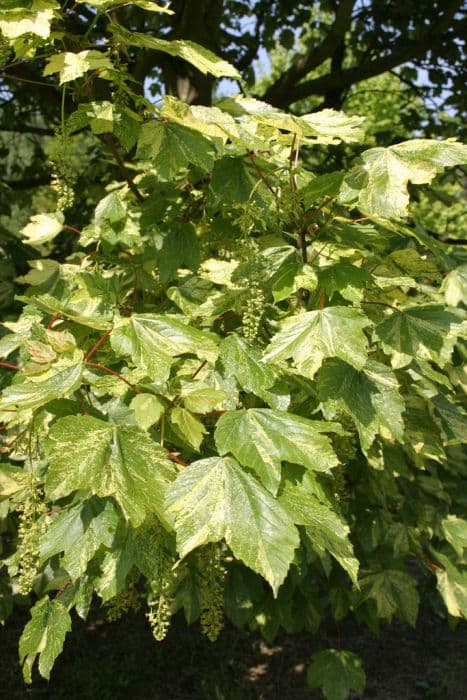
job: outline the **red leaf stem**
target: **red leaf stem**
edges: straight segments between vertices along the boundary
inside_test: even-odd
[[[116,377],[122,381],[130,387],[134,392],[139,394],[142,393],[140,389],[128,381],[120,374],[116,371],[106,366],[102,365],[98,363],[87,361],[86,364],[91,367],[104,371]]]
[[[113,329],[114,328],[110,328],[109,330],[104,333],[104,334],[95,344],[89,351],[85,357],[85,362],[87,362],[94,354],[100,346],[107,338],[111,333]]]

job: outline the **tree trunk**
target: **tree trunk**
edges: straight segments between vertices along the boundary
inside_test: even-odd
[[[218,54],[220,50],[219,38],[223,0],[175,0],[171,5],[171,9],[175,11],[173,18],[173,29],[168,38],[190,40],[203,46]],[[164,63],[163,71],[167,94],[174,95],[183,101],[192,104],[211,105],[212,97],[215,79],[209,75],[205,75],[183,60],[175,58],[168,58]]]

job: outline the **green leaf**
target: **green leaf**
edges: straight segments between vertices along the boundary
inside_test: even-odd
[[[234,376],[244,391],[254,394],[273,406],[275,401],[275,395],[268,391],[276,381],[279,372],[271,365],[261,362],[261,353],[244,339],[236,334],[232,334],[221,342],[219,358],[222,362],[227,377]]]
[[[448,517],[442,520],[441,524],[442,530],[447,540],[455,550],[459,557],[463,557],[463,551],[467,546],[467,520],[456,516],[457,515],[449,515]]]
[[[152,394],[142,393],[136,395],[132,400],[130,404],[130,408],[135,411],[136,419],[139,426],[145,430],[146,430],[158,422],[161,416],[165,412],[165,407],[161,400]]]
[[[88,563],[102,546],[111,548],[119,521],[119,516],[112,502],[93,497],[85,501],[78,503],[52,517],[41,543],[41,561],[43,562],[62,551],[64,555],[61,560],[61,565],[70,575],[72,579],[76,579],[85,573]]]
[[[46,596],[35,603],[31,611],[31,619],[25,627],[19,642],[19,652],[20,662],[23,666],[24,679],[28,683],[32,682],[31,672],[35,659],[39,654],[39,662],[38,666],[40,674],[46,679],[50,679],[50,673],[56,658],[61,653],[66,635],[71,629],[71,618],[63,604],[57,599],[51,600]]]
[[[339,360],[329,360],[321,369],[318,376],[318,394],[326,409],[326,416],[331,417],[336,409],[345,411],[354,421],[359,433],[363,450],[368,450],[377,433],[402,442],[404,426],[402,416],[404,409],[404,401],[398,390],[399,386],[396,377],[386,365],[370,360],[362,371],[358,371],[346,363]]]
[[[47,64],[43,72],[44,76],[60,73],[60,85],[78,78],[82,76],[87,72],[91,70],[98,71],[102,78],[101,72],[113,68],[113,64],[107,55],[97,50],[86,50],[78,53],[68,52],[64,52],[52,55],[48,60]]]
[[[225,77],[235,79],[241,79],[238,71],[230,64],[226,61],[220,58],[208,49],[192,41],[186,40],[174,40],[168,41],[164,39],[152,37],[150,35],[127,30],[120,25],[112,24],[109,29],[122,41],[126,44],[163,52],[182,59],[193,65],[200,71],[205,74],[210,74],[216,77]]]
[[[467,415],[463,408],[448,400],[444,395],[439,394],[431,397],[434,408],[434,415],[438,418],[444,433],[446,444],[467,444]]]
[[[15,7],[6,11],[2,10],[2,15],[0,21],[0,32],[6,37],[10,39],[15,39],[27,34],[32,34],[47,40],[50,34],[50,26],[55,14],[54,11],[60,9],[60,5],[54,0],[33,0],[28,7],[24,7],[24,3],[18,3],[19,7]]]
[[[332,425],[317,421],[313,421],[285,412],[269,409],[249,409],[226,412],[218,421],[215,433],[216,446],[222,456],[230,452],[243,464],[255,470],[265,487],[273,493],[277,492],[281,477],[281,461],[287,461],[301,465],[313,471],[328,472],[337,465],[338,461],[328,438],[320,433],[332,429]]]
[[[461,302],[467,305],[467,262],[447,274],[443,281],[441,289],[444,293],[444,297],[447,305],[452,306],[458,306]]]
[[[245,157],[237,157],[227,156],[215,162],[212,174],[211,183],[211,189],[221,202],[225,204],[242,204],[254,199],[254,195],[259,196],[257,191],[259,180],[258,176],[251,165]]]
[[[155,513],[162,518],[164,514],[163,507],[164,494],[175,473],[173,466],[166,457],[166,452],[143,431],[133,426],[114,426],[90,416],[68,416],[57,421],[50,430],[48,448],[49,466],[46,478],[46,489],[49,497],[55,499],[68,495],[77,490],[83,489],[101,497],[112,496],[119,504],[125,516],[135,526],[142,523],[147,513]]]
[[[189,411],[184,408],[176,406],[172,411],[170,415],[171,422],[177,427],[179,432],[185,441],[193,447],[198,452],[203,438],[203,437],[207,432],[202,422]]]
[[[150,378],[164,381],[168,378],[171,366],[175,357],[184,354],[195,354],[203,360],[215,361],[217,354],[217,348],[214,336],[187,325],[174,316],[145,314],[135,314],[129,318],[122,318],[115,327],[110,338],[113,350],[120,356],[130,356],[135,365],[147,371]]]
[[[455,567],[445,555],[434,551],[436,558],[442,566],[442,568],[436,568],[437,587],[443,599],[449,614],[455,617],[462,617],[467,620],[467,570],[461,570]]]
[[[83,368],[82,362],[64,365],[63,368],[59,365],[40,375],[28,377],[23,383],[15,383],[5,388],[0,401],[0,410],[8,410],[16,406],[21,409],[34,409],[46,404],[54,399],[65,397],[80,387]]]
[[[337,144],[341,142],[350,143],[360,142],[365,134],[362,126],[364,118],[357,116],[349,116],[341,112],[331,109],[324,109],[317,112],[300,116],[300,124],[306,124],[306,132],[312,139],[321,144]]]
[[[181,169],[193,165],[207,171],[212,169],[214,161],[214,147],[212,142],[196,131],[179,124],[167,123],[156,121],[152,121],[143,124],[138,141],[137,157],[142,160],[147,160],[153,162],[158,174],[162,179],[170,180],[176,176]]]
[[[304,313],[286,319],[280,331],[272,338],[263,361],[278,361],[292,358],[299,371],[305,376],[312,378],[321,365],[324,358],[337,357],[347,362],[359,370],[366,364],[368,342],[363,329],[371,324],[370,320],[359,310],[348,307],[336,306]]]
[[[104,9],[109,9],[117,5],[134,5],[148,11],[170,14],[174,14],[172,10],[169,9],[169,3],[162,5],[151,0],[130,0],[122,2],[122,0],[80,0],[79,4],[85,4]]]
[[[288,298],[294,290],[296,277],[302,267],[299,258],[296,248],[292,246],[273,246],[262,251],[261,257],[265,262],[266,267],[264,273],[264,284],[266,289],[270,288],[274,299],[277,302]]]
[[[315,177],[305,186],[299,192],[304,204],[305,208],[309,208],[316,203],[320,203],[326,198],[333,198],[338,195],[344,176],[341,172],[337,171]]]
[[[204,386],[196,382],[191,381],[183,384],[181,394],[185,408],[194,413],[198,413],[202,414],[207,413],[213,410],[227,399],[226,393],[220,389],[208,386]]]
[[[214,457],[194,462],[179,475],[167,494],[166,503],[168,513],[172,515],[177,536],[177,547],[182,558],[197,547],[210,542],[216,542],[224,538],[235,556],[268,581],[276,594],[286,575],[298,543],[298,534],[285,510],[253,477],[243,471],[234,459]]]
[[[64,217],[62,211],[53,213],[33,215],[30,219],[29,223],[21,230],[21,234],[27,239],[26,242],[31,245],[40,245],[54,239],[63,229]]]
[[[358,205],[364,213],[380,217],[399,218],[408,216],[409,196],[407,186],[409,181],[415,184],[429,183],[434,177],[446,167],[467,163],[467,146],[450,139],[443,141],[424,139],[417,139],[403,142],[387,148],[375,148],[365,151],[361,156],[364,165],[353,169],[347,179],[347,184],[358,191],[357,197]]]
[[[201,105],[189,105],[172,96],[166,94],[161,112],[162,116],[172,122],[176,122],[199,132],[209,138],[218,140],[220,144],[224,145],[229,138],[232,139],[238,138],[238,130],[234,119],[228,114],[215,107],[208,107]]]
[[[366,271],[346,261],[341,261],[334,264],[323,266],[318,269],[318,287],[325,295],[331,299],[336,292],[340,292],[341,296],[350,301],[356,301],[360,300],[363,294],[361,290],[372,280],[371,275]]]
[[[360,582],[362,600],[371,599],[376,603],[378,617],[390,622],[395,614],[399,616],[409,624],[415,628],[419,604],[419,596],[414,579],[402,571],[389,569],[363,577]]]
[[[349,527],[343,523],[338,514],[329,507],[321,503],[305,482],[295,485],[287,482],[282,492],[279,500],[292,519],[295,524],[304,526],[313,546],[319,551],[328,551],[339,563],[349,575],[355,585],[357,582],[359,563],[354,555],[353,547],[349,539]]]
[[[459,332],[461,328],[458,316],[440,305],[433,304],[416,306],[394,313],[375,328],[375,335],[381,340],[384,351],[392,356],[392,367],[399,368],[408,365],[414,358],[430,360],[443,367],[449,360]]]
[[[166,286],[174,277],[178,269],[184,267],[189,268],[195,273],[199,266],[201,257],[200,252],[200,245],[196,233],[196,229],[192,224],[184,223],[171,223],[167,230],[161,230],[162,235],[160,239],[156,236],[156,246],[158,249],[158,261],[161,283]]]
[[[363,694],[366,682],[366,676],[362,666],[362,661],[356,654],[343,650],[329,649],[314,654],[312,661],[307,671],[307,683],[312,688],[322,688],[326,700],[346,700],[353,689],[358,695]]]

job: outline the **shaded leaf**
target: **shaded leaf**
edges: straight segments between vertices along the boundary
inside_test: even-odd
[[[20,662],[23,666],[24,679],[28,683],[32,682],[31,672],[35,659],[39,655],[38,669],[41,675],[48,680],[53,665],[57,656],[61,653],[66,635],[71,629],[71,618],[63,604],[57,599],[51,600],[46,596],[35,603],[31,611],[31,618],[25,627],[19,642],[19,652]]]
[[[319,551],[328,551],[348,573],[354,584],[357,584],[357,579],[359,567],[359,563],[354,554],[352,544],[349,539],[349,527],[343,523],[340,517],[328,506],[321,503],[304,480],[304,483],[295,485],[287,482],[280,496],[279,500],[292,519],[295,524],[304,526],[313,546]]]
[[[399,386],[396,377],[386,365],[370,360],[360,372],[346,363],[339,360],[328,360],[318,374],[318,394],[326,409],[328,415],[332,417],[334,409],[343,410],[352,417],[358,430],[363,450],[368,450],[377,433],[402,441],[404,426],[402,416],[404,409],[404,401],[398,390]]]
[[[411,362],[413,358],[432,360],[442,367],[450,358],[460,328],[459,319],[454,313],[439,305],[422,305],[395,312],[375,328],[375,334],[381,340],[384,351],[392,356],[392,366],[397,368],[405,366]]]
[[[361,695],[365,689],[366,677],[362,667],[362,661],[356,654],[344,650],[328,649],[314,654],[312,661],[307,670],[307,683],[312,688],[322,688],[326,700],[346,700],[352,690]]]
[[[363,600],[370,598],[374,600],[376,604],[378,617],[390,622],[395,614],[399,616],[414,627],[417,619],[419,603],[419,596],[414,579],[402,571],[396,570],[385,570],[378,573],[369,575],[360,579],[361,594]]]

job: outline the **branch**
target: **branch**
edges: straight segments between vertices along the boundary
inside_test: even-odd
[[[304,77],[311,71],[320,65],[327,59],[333,56],[337,48],[342,42],[351,20],[352,11],[356,0],[341,0],[335,14],[334,22],[325,38],[318,46],[311,47],[306,54],[299,56],[289,69],[279,77],[277,81],[269,87],[262,99],[276,106],[284,106],[291,102],[288,98],[289,91]]]
[[[101,137],[101,138],[110,149],[120,170],[126,181],[129,188],[139,202],[144,202],[144,197],[136,185],[128,169],[126,168],[124,160],[119,151],[116,139],[112,134],[107,134]]]
[[[432,25],[421,39],[409,41],[399,41],[389,55],[381,57],[364,64],[343,70],[339,70],[302,83],[288,86],[286,93],[281,92],[280,99],[269,95],[271,87],[267,92],[263,99],[282,108],[312,95],[325,95],[334,90],[339,90],[395,68],[400,65],[421,57],[429,51],[438,48],[447,37],[446,33],[452,20],[462,4],[462,0],[452,0],[447,7],[443,16]]]
[[[49,173],[38,178],[26,178],[19,180],[0,180],[0,185],[3,185],[14,191],[15,190],[26,190],[41,186],[49,185],[51,181],[51,177]]]
[[[18,123],[14,125],[10,126],[0,125],[0,132],[28,133],[49,136],[53,136],[55,132],[53,129],[49,128],[35,126]]]

